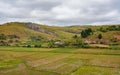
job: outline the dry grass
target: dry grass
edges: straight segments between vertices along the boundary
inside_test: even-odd
[[[92,59],[89,61],[89,65],[99,66],[108,67],[112,67],[117,68],[118,67],[119,69],[120,65],[120,57],[118,56],[109,56],[101,55],[103,56],[99,56],[94,59]]]
[[[66,54],[68,55],[56,55],[52,57],[49,58],[49,57],[42,59],[30,62],[28,62],[29,65],[33,67],[35,67],[46,64],[54,62],[59,60],[62,59],[69,57],[71,55]]]

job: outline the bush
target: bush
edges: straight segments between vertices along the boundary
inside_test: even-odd
[[[107,32],[107,29],[105,29],[102,27],[98,30],[102,32]]]
[[[16,43],[20,43],[20,41],[19,40],[15,40]]]
[[[4,41],[0,41],[0,46],[8,46],[8,43]]]
[[[98,37],[98,39],[102,39],[102,34],[99,34]]]
[[[42,46],[40,45],[34,45],[35,48],[40,48]]]
[[[19,38],[18,36],[14,34],[15,35],[8,35],[8,36],[10,39]]]
[[[31,48],[31,45],[28,45],[25,47],[30,48]]]
[[[49,41],[48,42],[47,47],[50,48],[55,48],[55,45],[53,40]]]
[[[0,34],[0,40],[6,40],[6,36],[4,34]]]
[[[13,43],[13,40],[9,40],[8,43]]]

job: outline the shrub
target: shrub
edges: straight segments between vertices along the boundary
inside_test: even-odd
[[[107,29],[105,29],[102,27],[98,30],[102,32],[107,32]]]
[[[8,43],[13,43],[13,40],[9,40]]]
[[[6,36],[4,34],[0,34],[0,40],[6,40]]]
[[[40,45],[34,45],[35,48],[40,48],[42,46]]]
[[[98,37],[100,39],[102,39],[102,34],[99,34]]]
[[[106,29],[110,31],[120,31],[120,26],[118,25],[114,25],[110,26],[107,28]]]
[[[8,46],[8,43],[4,41],[0,41],[0,46]]]
[[[19,38],[18,36],[14,34],[15,35],[8,35],[8,36],[10,39]]]
[[[25,47],[30,48],[31,48],[31,45],[28,45]]]

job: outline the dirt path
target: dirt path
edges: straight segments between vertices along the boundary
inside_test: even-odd
[[[20,67],[24,75],[28,75],[26,66],[24,65],[26,64],[21,64]]]

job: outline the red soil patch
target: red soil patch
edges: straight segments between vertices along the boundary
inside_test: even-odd
[[[114,38],[120,41],[120,35],[115,35]]]

